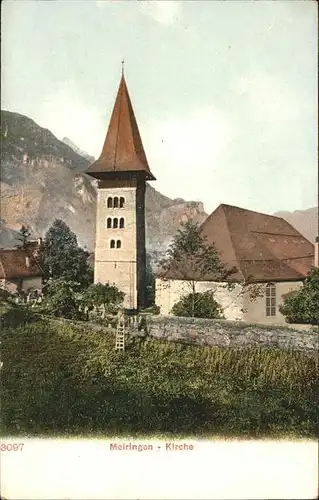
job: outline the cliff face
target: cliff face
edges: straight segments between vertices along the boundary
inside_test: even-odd
[[[3,227],[0,234],[0,244],[5,246],[8,239],[8,229],[19,231],[22,224],[30,226],[33,237],[42,236],[51,224],[55,218],[63,219],[77,235],[81,244],[91,247],[94,233],[95,215],[95,189],[87,176],[78,173],[88,168],[89,162],[59,140],[49,131],[40,127],[32,120],[16,113],[1,111],[2,134],[1,141],[1,217],[6,229],[6,235],[3,234]]]
[[[32,237],[44,236],[45,232],[56,218],[64,220],[77,235],[79,243],[90,250],[94,250],[95,228],[96,196],[95,182],[84,173],[90,164],[89,155],[85,158],[72,149],[71,144],[77,151],[81,151],[71,141],[67,140],[68,144],[59,140],[49,131],[39,126],[32,120],[20,114],[2,111],[1,116],[2,131],[1,136],[1,207],[0,246],[11,246],[21,225],[28,225],[32,232]],[[147,184],[146,195],[146,230],[148,251],[164,248],[174,235],[182,222],[191,219],[201,222],[206,218],[202,203],[185,201],[180,199],[172,200],[162,195],[151,186]]]
[[[206,219],[207,215],[201,202],[187,201],[180,199],[173,200],[164,196],[157,191],[148,183],[146,191],[146,227],[147,247],[148,251],[158,250],[166,248],[182,224],[189,220],[201,223]]]
[[[63,219],[77,235],[80,244],[87,247],[90,251],[94,250],[95,230],[96,195],[95,181],[84,173],[93,158],[80,150],[68,139],[58,140],[50,131],[39,126],[34,121],[23,115],[1,110],[1,199],[0,246],[13,246],[16,241],[16,233],[23,224],[31,227],[32,237],[44,236],[45,232],[56,218]],[[147,250],[152,253],[165,249],[184,221],[191,220],[201,223],[207,216],[202,203],[177,199],[173,200],[156,191],[151,185],[147,185],[146,194],[146,234]],[[284,218],[313,243],[318,233],[318,208],[314,207],[304,211],[280,212],[274,214]],[[86,155],[84,158],[79,152]]]

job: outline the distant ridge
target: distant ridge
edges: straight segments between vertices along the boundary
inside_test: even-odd
[[[67,137],[65,137],[62,139],[62,143],[63,142],[76,152],[78,154],[86,159],[91,163],[95,161],[95,158],[87,153],[88,152],[83,151],[75,145],[75,144],[72,140]]]
[[[296,210],[292,212],[287,211],[283,211],[277,212],[273,215],[284,218],[288,222],[293,226],[310,241],[314,243],[316,238],[319,234],[318,223],[318,207],[312,207],[305,210]]]

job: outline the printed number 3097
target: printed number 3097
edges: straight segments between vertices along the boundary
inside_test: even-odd
[[[24,443],[12,443],[14,444],[6,443],[1,443],[0,446],[0,451],[22,451],[23,449]]]

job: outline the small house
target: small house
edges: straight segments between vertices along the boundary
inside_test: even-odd
[[[5,290],[12,293],[23,291],[28,293],[32,290],[36,290],[41,293],[42,287],[42,272],[36,256],[36,250],[38,246],[35,242],[31,242],[30,246],[26,248],[21,247],[8,249],[0,249],[0,287]]]

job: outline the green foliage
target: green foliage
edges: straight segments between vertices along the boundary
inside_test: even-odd
[[[9,300],[9,301],[14,299],[13,294],[7,290],[3,288],[0,288],[0,304],[2,304],[2,301],[5,302]]]
[[[84,293],[83,298],[83,303],[91,310],[95,307],[104,306],[105,312],[114,313],[118,311],[122,304],[124,299],[124,294],[121,290],[120,292],[116,286],[111,286],[108,284],[104,284],[106,285],[100,283],[96,284],[91,284]]]
[[[187,221],[177,233],[173,241],[169,247],[166,256],[160,263],[164,275],[168,270],[180,276],[181,279],[196,281],[201,280],[207,276],[214,276],[215,280],[219,281],[226,278],[230,273],[225,266],[220,260],[218,253],[215,247],[208,244],[206,238],[202,235],[198,224]]]
[[[78,283],[78,288],[83,289],[93,282],[93,270],[88,263],[89,253],[78,246],[77,240],[76,236],[62,220],[56,219],[46,234],[44,242],[40,250],[39,257],[41,267],[44,272],[44,280],[47,281],[50,279],[62,279],[66,281]]]
[[[208,244],[207,239],[201,232],[199,225],[189,221],[180,229],[169,247],[165,257],[160,263],[160,270],[159,275],[164,279],[179,279],[183,280],[188,284],[190,292],[192,296],[191,311],[191,316],[195,316],[195,303],[196,283],[203,280],[214,281],[226,281],[229,276],[236,272],[235,268],[229,269],[221,262],[219,255],[215,246]]]
[[[172,313],[176,316],[184,316],[186,317],[191,316],[199,318],[203,318],[220,319],[224,318],[222,308],[214,298],[214,294],[210,291],[202,293],[189,294],[181,298],[181,300],[175,304],[172,309]]]
[[[142,312],[145,313],[147,313],[155,315],[159,315],[160,313],[160,306],[156,305],[153,305],[153,306],[145,308],[144,308]]]
[[[31,234],[31,230],[27,227],[23,225],[22,225],[19,231],[17,238],[21,243],[17,246],[22,246],[23,248],[27,248],[29,242],[29,238]]]
[[[282,435],[305,437],[315,437],[317,364],[315,359],[298,352],[253,348],[240,350],[194,346],[155,340],[130,340],[125,351],[120,353],[114,350],[114,336],[104,331],[92,332],[48,320],[13,328],[3,327],[1,343],[2,433],[8,435],[28,434],[32,436],[49,434],[66,435],[88,434],[125,435],[162,433],[168,435],[220,435],[260,437]]]
[[[300,290],[288,293],[284,297],[284,303],[279,308],[280,312],[284,315],[288,323],[297,323],[319,325],[319,268],[313,267],[308,274],[308,275],[303,284],[303,286]]]
[[[69,282],[62,279],[57,279],[48,283],[45,288],[44,304],[43,305],[47,313],[52,314],[53,316],[71,319],[83,319],[83,314],[80,310],[80,301],[75,290],[77,284],[73,282]]]
[[[6,327],[17,327],[23,325],[29,324],[38,320],[37,316],[34,312],[27,307],[18,305],[14,303],[12,297],[9,296],[5,297],[0,297],[0,331]]]

